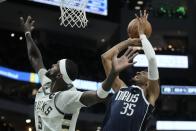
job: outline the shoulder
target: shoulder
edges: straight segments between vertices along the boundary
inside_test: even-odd
[[[134,93],[136,93],[140,92],[141,95],[140,96],[147,105],[151,105],[150,100],[149,102],[149,97],[148,96],[144,90],[145,89],[143,89],[139,86],[134,85],[132,86]],[[134,90],[135,89],[137,90]]]
[[[83,93],[83,92],[75,90],[65,90],[67,91],[63,91],[59,92],[58,99],[65,99],[63,100],[68,99],[66,100],[75,99],[79,99]]]
[[[40,74],[44,73],[44,75],[47,71],[47,69],[45,68],[41,68],[38,70],[38,74]]]

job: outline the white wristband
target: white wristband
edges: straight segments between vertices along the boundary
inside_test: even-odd
[[[28,34],[32,34],[30,33],[32,32],[28,31],[26,33],[25,31],[25,36]]]
[[[108,96],[109,92],[105,91],[101,86],[97,91],[97,96],[102,99],[106,98]]]

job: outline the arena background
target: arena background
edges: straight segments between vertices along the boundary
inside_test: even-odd
[[[105,77],[100,57],[101,54],[119,42],[127,38],[126,28],[130,20],[134,19],[134,13],[141,9],[147,9],[150,13],[149,20],[153,27],[153,31],[150,40],[155,50],[158,55],[167,55],[163,62],[160,57],[160,61],[167,66],[159,68],[160,74],[161,94],[157,102],[156,108],[152,119],[149,124],[149,131],[160,130],[196,130],[196,79],[195,75],[196,71],[196,45],[195,41],[196,35],[196,0],[105,0],[107,3],[105,10],[108,9],[107,14],[101,15],[102,14],[86,13],[89,20],[87,28],[83,29],[72,28],[59,26],[60,21],[58,19],[60,15],[60,11],[59,7],[26,0],[20,1],[12,0],[8,0],[0,4],[0,131],[35,131],[34,125],[33,106],[35,93],[40,86],[36,78],[36,74],[27,74],[33,71],[28,59],[24,34],[20,28],[19,17],[21,16],[26,17],[30,15],[36,20],[35,29],[33,35],[39,48],[42,52],[44,63],[47,68],[58,60],[65,57],[72,59],[79,65],[79,79],[84,87],[88,87],[92,85],[93,89],[103,81]],[[94,107],[82,109],[78,120],[77,127],[78,131],[98,131],[103,119],[106,108],[107,102],[92,106]],[[144,67],[134,67],[135,71],[142,69]],[[28,73],[21,77],[18,77],[22,72]],[[29,79],[21,80],[27,76],[32,75]],[[183,60],[177,58],[177,56],[183,56]],[[170,65],[171,63],[174,67],[166,67]],[[80,90],[87,90],[83,88]]]

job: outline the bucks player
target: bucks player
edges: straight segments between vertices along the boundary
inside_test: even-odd
[[[143,49],[148,61],[148,72],[144,71],[138,72],[136,74],[132,79],[129,80],[135,84],[131,86],[127,86],[123,81],[123,80],[118,77],[116,78],[112,88],[117,92],[114,96],[113,94],[110,105],[107,111],[104,123],[102,130],[105,131],[141,131],[145,130],[144,124],[146,119],[149,115],[152,110],[159,95],[159,75],[155,55],[155,53],[151,44],[144,33],[144,29],[145,23],[147,19],[148,14],[144,10],[144,16],[140,11],[140,17],[137,17],[138,21],[139,21],[139,25],[138,29]],[[111,59],[114,54],[115,50],[119,49],[121,50],[126,48],[129,46],[137,45],[138,44],[130,41],[137,41],[137,39],[132,39],[128,39],[116,45],[102,55],[102,61],[107,77],[112,67],[112,63]],[[133,52],[137,51],[132,47]]]
[[[110,73],[103,83],[101,88],[96,91],[91,91],[83,92],[77,91],[75,87],[73,86],[72,82],[77,76],[77,67],[72,61],[68,59],[64,59],[60,60],[55,64],[48,70],[46,70],[43,63],[41,54],[39,50],[35,44],[31,36],[31,32],[34,27],[34,22],[29,15],[25,23],[24,20],[21,16],[21,21],[25,34],[29,59],[33,67],[38,74],[41,82],[42,87],[41,87],[36,95],[35,104],[35,119],[36,131],[75,131],[76,123],[81,106],[82,107],[90,106],[99,102],[100,102],[107,97],[109,92],[111,88],[112,83],[118,75],[120,71],[130,66],[135,63],[130,62],[138,53],[132,53],[129,48],[124,55],[117,59],[118,51],[115,52],[112,62],[113,67]]]

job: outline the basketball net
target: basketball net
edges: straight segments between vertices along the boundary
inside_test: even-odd
[[[88,0],[59,0],[61,1],[60,3],[61,17],[59,18],[61,21],[60,25],[62,26],[62,25],[66,27],[69,26],[73,27],[72,28],[76,26],[76,27],[81,28],[85,28],[87,25],[88,19],[87,21],[85,9],[88,2]]]
[[[0,0],[0,3],[2,3],[6,1],[7,0]]]

